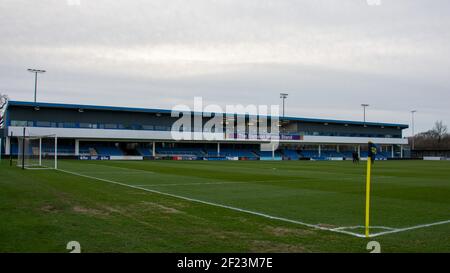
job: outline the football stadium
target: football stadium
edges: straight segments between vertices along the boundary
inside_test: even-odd
[[[9,101],[5,114],[5,126],[2,134],[3,158],[1,167],[11,191],[4,199],[4,204],[14,197],[11,193],[30,195],[31,199],[8,203],[18,213],[21,206],[31,206],[29,210],[19,212],[29,220],[11,225],[15,229],[4,232],[14,233],[21,229],[28,234],[26,222],[44,234],[37,236],[33,251],[57,251],[63,242],[58,237],[76,232],[86,251],[157,251],[206,252],[213,251],[288,252],[311,251],[337,252],[341,251],[366,252],[365,243],[375,238],[388,247],[382,250],[395,252],[448,251],[449,215],[449,161],[410,160],[409,142],[403,135],[406,124],[285,117],[265,116],[265,120],[274,120],[278,129],[277,145],[270,145],[264,135],[249,133],[252,126],[260,127],[260,122],[252,123],[251,114],[229,114],[220,116],[222,127],[213,132],[222,136],[219,140],[175,140],[172,135],[176,119],[171,110]],[[373,159],[370,216],[367,210],[367,164]],[[202,127],[217,114],[189,112],[188,115],[201,117]],[[31,250],[28,245],[3,245],[2,250],[21,251]],[[134,242],[125,246],[116,246],[125,236]],[[174,239],[189,233],[189,238],[180,245]],[[5,221],[20,221],[13,211]],[[373,143],[377,151],[370,156],[369,143]],[[199,127],[191,126],[192,134]],[[147,245],[148,240],[160,243]],[[238,127],[237,122],[244,122],[244,126]]]
[[[68,0],[0,1],[0,217],[0,257],[18,269],[21,265],[53,267],[60,261],[65,269],[76,265],[85,271],[84,258],[99,266],[128,271],[134,266],[150,270],[160,268],[183,272],[257,272],[301,270],[307,268],[336,270],[339,265],[360,271],[379,266],[382,273],[393,264],[413,267],[422,261],[429,268],[448,261],[440,255],[423,255],[436,260],[429,262],[417,255],[382,255],[386,253],[450,254],[450,91],[450,15],[450,0],[397,0],[245,0],[150,0]],[[390,266],[382,262],[391,257]]]

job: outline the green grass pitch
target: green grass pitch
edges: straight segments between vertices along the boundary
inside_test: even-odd
[[[67,252],[66,245],[68,241],[79,241],[83,252],[367,252],[366,245],[371,239],[380,242],[382,252],[450,252],[450,162],[402,161],[376,162],[373,172],[371,222],[373,238],[362,238],[364,219],[365,162],[355,166],[350,162],[318,162],[296,161],[271,162],[257,161],[143,161],[139,162],[107,161],[59,161],[59,170],[24,170],[10,166],[6,159],[0,165],[0,252]]]

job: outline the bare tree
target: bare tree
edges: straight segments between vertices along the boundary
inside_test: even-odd
[[[436,121],[432,129],[425,132],[420,133],[415,136],[415,141],[417,149],[450,149],[450,134],[448,133],[448,129],[446,125],[444,125],[442,121]]]
[[[0,112],[5,108],[7,104],[9,99],[7,95],[5,94],[0,93]]]
[[[3,116],[5,109],[6,111],[6,106],[8,102],[8,96],[0,93],[0,128],[3,128],[5,120],[4,120]]]
[[[442,140],[447,134],[448,129],[446,125],[444,125],[442,121],[436,121],[433,129],[432,130],[433,133],[435,137],[438,141],[438,143],[441,143]]]

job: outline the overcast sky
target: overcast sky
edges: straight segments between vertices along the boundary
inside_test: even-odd
[[[193,96],[202,96],[206,103],[225,104],[279,104],[279,92],[289,93],[286,114],[293,116],[315,117],[358,120],[362,119],[361,103],[369,103],[368,120],[410,124],[411,117],[410,110],[417,109],[416,127],[420,130],[430,129],[435,120],[442,120],[450,126],[450,0],[383,0],[379,6],[368,5],[367,0],[106,0],[80,0],[80,5],[71,5],[78,0],[0,0],[0,93],[6,93],[14,100],[33,100],[34,77],[26,68],[40,68],[49,71],[39,78],[38,101],[161,108],[170,108],[179,103],[193,105]]]

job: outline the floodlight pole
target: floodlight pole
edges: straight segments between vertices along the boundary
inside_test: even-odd
[[[370,106],[369,104],[361,104],[361,105],[363,108],[363,119],[365,125],[366,122],[366,108]]]
[[[417,111],[418,110],[413,110],[411,111],[412,121],[412,150],[416,149],[415,148],[415,114]]]
[[[34,98],[34,103],[38,102],[37,101],[37,77],[38,73],[43,73],[47,72],[45,70],[33,69],[27,69],[27,71],[28,71],[35,74],[35,81]]]
[[[287,99],[288,95],[287,93],[280,93],[280,97],[282,100],[282,115],[284,119],[285,116],[285,100]]]

